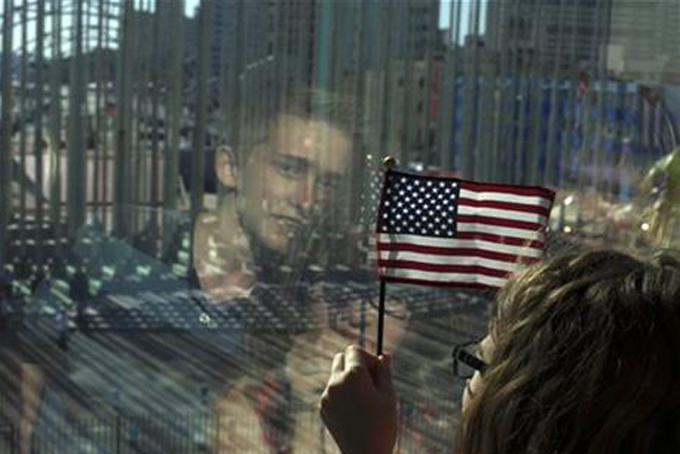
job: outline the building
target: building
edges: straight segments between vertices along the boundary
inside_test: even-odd
[[[558,0],[499,0],[488,3],[486,26],[489,46],[503,55],[511,57],[510,64],[515,66],[518,72],[539,72],[567,76],[579,70],[594,72],[601,70],[605,63],[605,55],[609,41],[612,0],[579,0],[566,2]]]
[[[425,60],[432,49],[440,47],[442,36],[439,30],[439,18],[440,2],[435,0],[411,0],[413,1],[377,2],[367,2],[363,4],[366,11],[367,23],[372,25],[366,29],[366,43],[377,43],[384,39],[390,33],[391,45],[395,48],[390,51],[395,54],[394,58],[401,60]],[[380,46],[373,45],[368,62],[372,70],[380,59]],[[383,25],[390,23],[390,31]]]
[[[680,84],[680,34],[680,3],[665,1],[637,1],[613,0],[611,30],[607,65],[610,73],[620,78],[637,81],[651,85],[666,83]]]

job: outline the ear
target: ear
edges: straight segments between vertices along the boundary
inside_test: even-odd
[[[237,183],[237,175],[238,171],[236,159],[232,149],[227,146],[220,146],[216,149],[215,158],[215,169],[217,177],[221,184],[230,189],[236,189]]]

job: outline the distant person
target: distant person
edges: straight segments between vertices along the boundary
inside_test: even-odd
[[[661,255],[647,262],[618,252],[600,251],[563,256],[545,261],[519,272],[500,292],[492,309],[488,335],[479,343],[476,354],[465,354],[465,349],[456,348],[454,369],[471,368],[475,373],[467,382],[462,401],[462,414],[454,446],[455,454],[524,454],[529,453],[590,454],[603,453],[668,454],[680,452],[680,262],[669,255]],[[397,435],[396,397],[392,383],[389,355],[379,357],[351,345],[333,358],[331,375],[320,401],[321,416],[344,454],[391,454]]]

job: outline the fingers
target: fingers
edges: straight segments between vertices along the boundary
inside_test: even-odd
[[[334,356],[331,369],[331,374],[334,375],[341,373],[344,371],[345,363],[344,353],[338,353]]]
[[[350,345],[345,350],[344,357],[345,359],[344,370],[350,370],[356,368],[362,368],[373,371],[378,366],[379,362],[378,357],[367,352],[359,347],[354,345]]]
[[[392,453],[397,435],[397,400],[393,390],[390,368],[390,357],[386,355],[379,358],[356,346],[349,346],[341,353],[335,355],[332,366],[332,375],[319,401],[319,407],[321,418],[333,437],[341,452],[370,453]]]

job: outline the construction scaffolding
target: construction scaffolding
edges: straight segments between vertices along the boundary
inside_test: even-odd
[[[580,188],[590,186],[611,192],[613,183],[606,170],[616,166],[623,146],[644,148],[655,158],[675,146],[675,127],[662,103],[649,97],[643,86],[611,77],[607,69],[610,6],[605,2],[552,3],[523,1],[450,2],[447,9],[430,0],[409,0],[404,2],[244,1],[201,1],[193,17],[186,16],[184,1],[140,0],[39,1],[4,0],[2,80],[0,244],[19,246],[19,254],[0,248],[2,263],[27,257],[41,268],[57,248],[89,221],[128,241],[145,228],[162,241],[164,213],[185,209],[196,215],[204,206],[206,189],[215,191],[214,175],[205,170],[218,143],[246,150],[260,139],[262,120],[267,113],[284,109],[291,89],[303,86],[338,93],[353,99],[352,130],[355,153],[349,200],[358,200],[367,156],[396,155],[403,164],[453,169],[470,178]],[[342,222],[353,222],[358,207],[349,207]],[[619,109],[638,116],[632,119],[608,114]],[[448,14],[448,29],[439,29],[440,14]],[[590,21],[588,32],[573,25]]]

